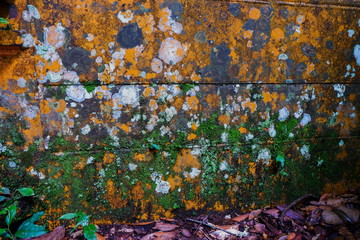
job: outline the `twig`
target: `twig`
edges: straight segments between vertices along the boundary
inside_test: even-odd
[[[223,231],[231,235],[233,235],[239,237],[241,237],[238,234],[234,233],[231,232],[216,226],[214,224],[207,222],[203,222],[196,220],[187,218],[186,220],[189,221],[197,223],[202,224],[209,227]]]
[[[201,224],[199,224],[196,229],[196,230],[192,235],[193,238],[194,234],[196,234],[198,230],[199,231],[201,225],[202,224],[207,220],[208,216],[205,216],[204,220],[203,218]]]
[[[315,198],[317,197],[312,194],[306,194],[302,196],[300,196],[300,197],[296,199],[285,208],[281,213],[279,218],[280,222],[280,226],[283,231],[285,231],[283,223],[283,219],[287,211],[289,210],[296,205],[301,201],[309,197],[315,197]]]

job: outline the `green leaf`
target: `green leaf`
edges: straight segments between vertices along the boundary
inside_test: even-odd
[[[8,20],[4,18],[0,18],[0,23],[3,24],[9,24]]]
[[[71,219],[78,217],[78,214],[76,213],[69,213],[62,215],[59,219],[59,220],[64,219],[68,219],[66,220]]]
[[[96,234],[97,229],[95,225],[94,224],[91,224],[84,226],[84,230],[83,228],[84,233],[84,237],[88,240],[96,240],[97,238],[95,232]]]
[[[281,166],[284,167],[285,161],[284,156],[282,155],[278,155],[276,158],[276,162],[280,162]]]
[[[4,187],[0,187],[0,193],[3,194],[8,194],[9,195],[10,194],[10,190],[9,189]]]
[[[30,238],[39,236],[44,234],[47,233],[47,232],[44,226],[40,226],[32,223],[25,223],[25,222],[21,225],[20,226],[15,234],[16,237],[23,238]]]
[[[42,211],[37,213],[36,213],[30,218],[23,222],[24,223],[26,222],[33,223],[39,220],[44,214],[44,212]]]
[[[8,227],[9,226],[10,226],[16,214],[17,208],[17,202],[14,203],[8,207],[4,209],[7,211],[7,217],[6,215],[5,221]]]
[[[26,197],[28,196],[32,196],[36,194],[34,193],[33,189],[29,188],[21,188],[17,190],[24,196]]]
[[[7,229],[0,229],[0,235],[1,235],[7,231]]]
[[[30,218],[24,221],[19,227],[16,233],[15,234],[16,237],[23,238],[27,238],[36,237],[44,234],[48,231],[46,231],[44,226],[40,226],[33,223],[37,221],[44,215],[44,212],[43,211],[35,214]]]
[[[83,212],[78,212],[77,224],[75,228],[80,225],[83,226],[85,226],[89,224],[89,216]]]
[[[7,212],[5,208],[0,210],[0,215],[6,214]]]

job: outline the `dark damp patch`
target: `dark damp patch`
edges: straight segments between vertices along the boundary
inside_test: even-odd
[[[285,19],[287,20],[289,15],[289,13],[288,9],[282,9],[278,12],[280,12],[280,16]]]
[[[308,43],[304,43],[301,49],[302,49],[302,52],[305,56],[310,57],[314,57],[316,54],[316,47],[311,44]]]
[[[296,68],[296,72],[298,72],[302,74],[302,73],[306,71],[307,67],[307,65],[303,62],[301,62],[297,64],[295,70]]]
[[[330,50],[333,50],[334,48],[333,42],[330,40],[329,39],[326,43],[326,47]]]
[[[253,32],[251,40],[252,41],[252,45],[251,50],[254,51],[259,51],[269,42],[270,38],[271,25],[270,24],[273,11],[274,10],[270,7],[265,6],[260,8],[261,13],[261,17],[260,18],[256,20],[252,19],[248,20],[243,26],[244,31],[245,30],[252,30]]]
[[[285,35],[289,37],[289,36],[294,34],[296,30],[296,29],[300,27],[298,24],[289,24],[288,26],[287,24],[285,31]]]
[[[199,73],[200,73],[202,77],[211,77],[217,82],[228,82],[230,79],[229,71],[230,65],[232,59],[230,55],[231,50],[227,47],[225,43],[220,44],[222,45],[218,45],[213,48],[210,54],[210,56],[211,64],[201,69]]]
[[[128,49],[133,48],[142,44],[144,37],[143,39],[143,34],[141,29],[138,25],[137,23],[131,23],[121,28],[118,34],[117,35],[116,39],[122,48],[124,48]]]
[[[229,12],[234,16],[238,16],[240,13],[241,8],[240,4],[236,3],[231,3],[228,8]]]
[[[111,12],[112,11],[116,11],[117,10],[118,2],[119,1],[115,1],[115,3],[114,1],[110,7]]]
[[[161,9],[162,8],[168,7],[171,11],[171,18],[175,20],[180,20],[184,11],[182,4],[176,1],[171,0],[167,0],[161,5]]]
[[[204,31],[200,31],[195,34],[195,39],[200,43],[206,43],[207,39],[206,35]]]
[[[286,75],[286,78],[289,78],[291,76],[292,72],[292,71],[294,68],[295,64],[293,59],[287,59],[286,62],[287,64],[286,73],[285,77]]]
[[[325,81],[329,79],[329,73],[325,72],[325,74],[324,72],[321,78],[323,78],[321,79]]]
[[[76,48],[67,49],[63,57],[62,58],[63,65],[69,70],[73,70],[77,72],[79,74],[84,74],[88,73],[94,61],[90,56],[90,52],[80,47]]]

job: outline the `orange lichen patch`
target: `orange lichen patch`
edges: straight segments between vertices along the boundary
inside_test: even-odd
[[[106,198],[109,202],[112,209],[118,208],[124,205],[124,201],[121,201],[121,194],[120,190],[116,189],[114,185],[114,183],[110,178],[107,182],[106,187],[106,193],[108,194],[105,194]]]
[[[275,101],[278,97],[278,93],[277,92],[271,93],[268,92],[263,90],[262,92],[263,100],[265,104],[269,102],[274,103],[274,99]]]
[[[176,160],[175,164],[173,168],[175,172],[182,172],[187,168],[195,168],[200,169],[201,167],[201,165],[199,161],[196,156],[192,155],[190,149],[182,149]]]
[[[191,129],[194,131],[195,131],[199,128],[198,127],[197,123],[192,123],[191,125]]]
[[[41,100],[40,103],[40,107],[42,114],[49,114],[52,110],[49,105],[49,101],[45,100]]]
[[[60,113],[65,111],[67,103],[66,102],[64,99],[61,99],[57,101],[58,105],[57,103],[57,109],[56,107],[55,111]]]
[[[189,109],[197,110],[198,109],[199,101],[197,97],[195,96],[191,96],[186,98],[186,102],[188,106]]]
[[[352,93],[352,94],[349,95],[349,101],[353,102],[356,101],[357,97],[357,95]]]
[[[69,118],[73,118],[78,114],[77,110],[73,108],[69,108],[68,115]]]
[[[238,130],[239,132],[243,134],[247,134],[248,133],[248,129],[243,127],[240,127]]]
[[[168,178],[167,181],[169,182],[170,186],[170,188],[172,191],[175,190],[176,187],[181,187],[182,182],[182,178],[181,178],[178,176],[172,176]]]
[[[40,118],[40,114],[33,119],[27,118],[25,116],[25,118],[29,123],[30,127],[24,130],[23,131],[24,138],[26,139],[26,144],[30,144],[34,142],[35,139],[41,137],[42,135],[43,130]]]
[[[256,102],[251,102],[249,98],[247,99],[243,102],[241,104],[244,109],[246,107],[250,109],[252,113],[256,111],[257,106]]]
[[[191,141],[195,139],[196,139],[197,135],[193,133],[192,133],[188,135],[187,140]]]
[[[208,104],[211,108],[215,108],[219,106],[220,102],[220,96],[216,94],[208,94],[205,99]]]
[[[109,164],[114,163],[116,157],[115,156],[113,153],[106,153],[103,158],[103,163],[105,164]]]
[[[271,33],[271,38],[275,39],[276,40],[280,40],[284,38],[284,34],[283,30],[280,29],[280,28],[276,28],[272,30]]]
[[[283,102],[287,99],[287,97],[285,93],[281,93],[280,96],[280,101]]]
[[[191,80],[197,82],[199,82],[201,80],[201,76],[197,74],[194,72],[193,71],[190,77]]]
[[[143,96],[146,97],[154,96],[155,95],[155,91],[153,87],[146,87],[143,92]]]
[[[248,163],[249,167],[249,170],[251,174],[255,177],[256,177],[256,163],[252,162],[250,162]]]
[[[347,151],[346,150],[342,150],[344,151],[339,152],[336,156],[337,159],[344,160],[348,155]]]
[[[224,211],[225,209],[224,205],[222,204],[218,201],[216,203],[215,201],[214,207],[213,207],[215,211]]]
[[[231,120],[231,117],[225,114],[223,114],[219,116],[218,119],[219,123],[223,124],[223,125],[227,124],[225,125],[229,125]]]
[[[200,209],[204,207],[204,204],[199,202],[200,201],[194,200],[184,200],[185,205],[185,209],[188,210],[195,210]]]
[[[244,33],[244,38],[250,39],[251,38],[253,34],[253,30],[246,30]]]
[[[255,19],[255,20],[260,18],[261,14],[260,10],[258,8],[252,7],[254,8],[251,8],[249,12],[249,16],[251,19]]]
[[[142,200],[144,197],[144,191],[142,185],[142,184],[143,183],[140,182],[136,183],[134,187],[133,187],[131,191],[132,193],[132,199],[136,201]]]
[[[126,133],[132,132],[131,131],[131,127],[127,124],[120,124],[120,129],[124,131]]]

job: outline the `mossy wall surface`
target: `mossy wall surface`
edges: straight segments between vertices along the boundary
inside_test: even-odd
[[[13,30],[20,30],[20,35],[11,39],[4,33],[0,33],[0,44],[21,43],[27,49],[13,57],[2,58],[0,68],[0,184],[12,188],[27,186],[33,187],[49,206],[47,213],[53,219],[66,212],[85,211],[99,221],[131,221],[173,216],[184,211],[237,209],[245,210],[293,199],[305,193],[319,194],[323,191],[339,192],[358,186],[359,182],[360,32],[360,5],[347,1],[322,1],[316,4],[312,1],[254,2],[150,0],[96,1],[83,0],[73,1],[32,1],[16,0],[9,17]]]

